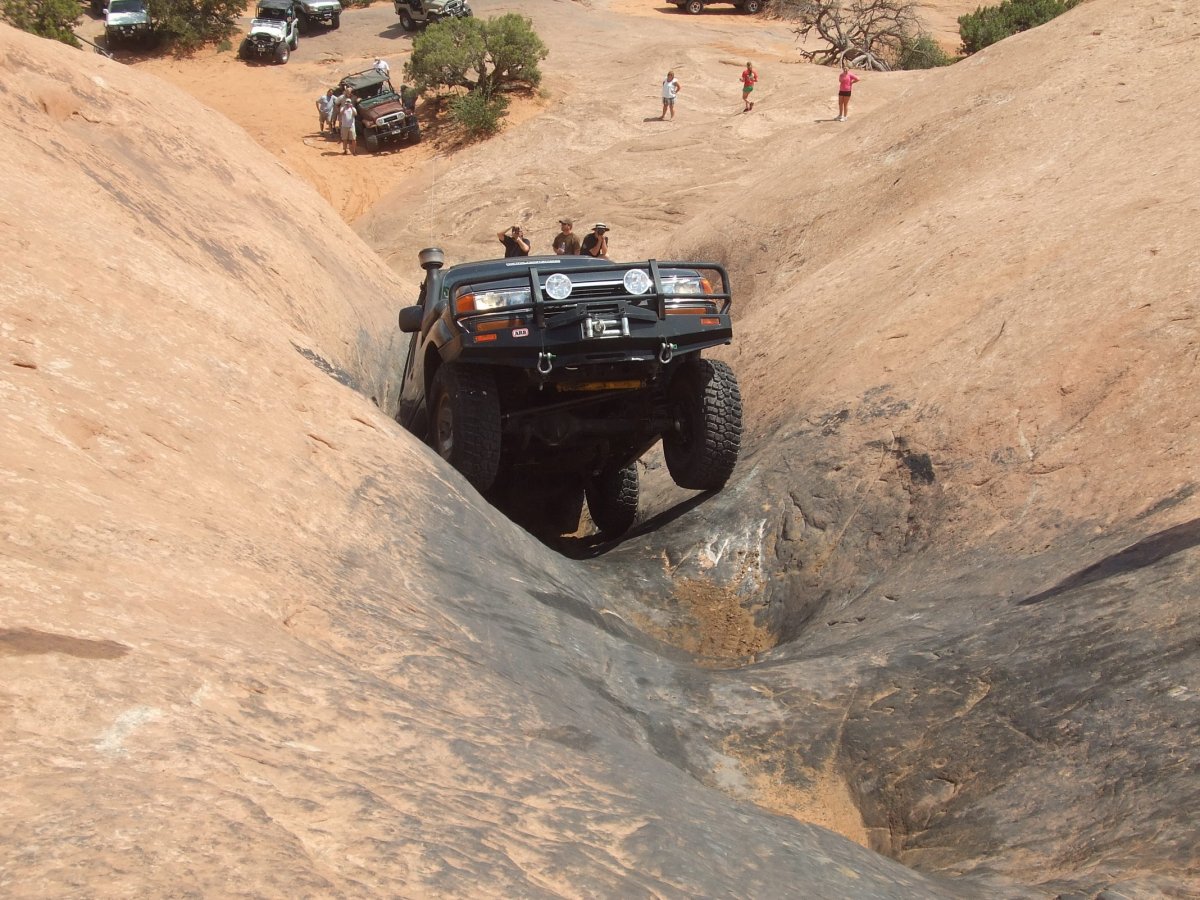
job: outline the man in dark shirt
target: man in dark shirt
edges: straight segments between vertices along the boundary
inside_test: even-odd
[[[504,257],[528,256],[532,245],[524,236],[520,225],[513,225],[510,230],[497,233],[497,238],[505,247]]]
[[[597,223],[592,230],[584,239],[581,246],[581,254],[597,258],[608,258],[608,241],[607,237],[608,227],[605,223]]]
[[[553,252],[558,255],[578,255],[580,251],[580,240],[573,232],[573,224],[571,219],[564,218],[560,220],[560,233],[556,235],[552,243]]]

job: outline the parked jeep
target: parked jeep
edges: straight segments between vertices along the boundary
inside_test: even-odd
[[[406,31],[412,31],[448,18],[460,18],[472,16],[473,12],[467,0],[394,0],[395,11],[399,17],[401,28]]]
[[[299,26],[294,0],[259,0],[255,16],[252,20],[249,32],[240,45],[239,56],[243,59],[273,59],[281,64],[286,64],[291,51],[297,49],[299,40]]]
[[[342,10],[341,0],[300,0],[297,6],[300,18],[300,22],[306,32],[310,30],[319,23],[334,29],[339,29]]]
[[[356,128],[358,140],[370,151],[376,151],[390,143],[400,142],[417,143],[421,139],[420,127],[415,112],[416,93],[404,88],[405,94],[395,92],[388,76],[373,68],[341,79],[337,95],[351,89],[356,112]]]
[[[729,365],[702,357],[702,350],[732,342],[729,279],[722,265],[708,262],[614,262],[582,256],[531,256],[467,263],[443,269],[444,253],[433,247],[418,255],[425,274],[418,304],[399,311],[399,328],[412,336],[402,376],[398,422],[427,442],[492,502],[526,527],[560,534],[576,531],[585,497],[592,520],[605,538],[622,535],[636,520],[639,493],[637,460],[661,439],[667,468],[678,486],[701,490],[721,489],[732,473],[739,453],[743,417],[739,387]]]
[[[105,46],[109,50],[122,43],[137,43],[143,45],[148,44],[152,37],[152,27],[149,12],[144,0],[111,0],[104,13],[105,23]]]
[[[679,8],[693,14],[700,14],[708,3],[729,3],[747,13],[754,14],[760,12],[764,4],[764,0],[670,0]]]

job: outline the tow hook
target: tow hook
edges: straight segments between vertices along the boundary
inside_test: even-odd
[[[552,371],[553,365],[552,360],[554,355],[548,352],[539,352],[537,367],[537,372],[542,375],[547,375]]]
[[[658,358],[661,363],[666,364],[673,358],[673,352],[677,349],[677,345],[664,341],[661,346]]]

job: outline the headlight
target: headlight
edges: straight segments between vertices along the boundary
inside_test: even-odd
[[[551,298],[555,300],[565,300],[570,296],[574,286],[568,276],[560,272],[552,274],[547,278],[544,287],[545,293]]]
[[[527,305],[531,303],[531,295],[529,289],[519,289],[462,293],[456,298],[455,307],[456,311],[461,314],[493,310],[513,306]]]
[[[712,293],[711,286],[707,280],[699,276],[672,276],[662,279],[662,289],[664,294],[670,296],[698,296]]]
[[[626,272],[623,278],[623,284],[625,288],[630,294],[639,295],[646,293],[650,288],[652,284],[650,277],[644,270],[638,269],[631,269]]]

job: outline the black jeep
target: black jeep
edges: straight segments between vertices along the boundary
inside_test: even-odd
[[[420,125],[415,113],[416,93],[414,89],[402,87],[400,94],[393,89],[389,77],[375,68],[342,78],[335,93],[341,96],[346,90],[350,90],[356,112],[356,129],[358,138],[368,150],[374,152],[388,144],[397,142],[418,143],[421,138]]]
[[[742,408],[737,380],[726,363],[702,358],[701,350],[732,342],[728,274],[719,263],[645,261],[624,264],[578,256],[533,256],[467,263],[443,269],[443,251],[428,248],[419,255],[425,275],[419,304],[399,311],[400,330],[413,335],[403,373],[398,421],[432,446],[500,509],[533,530],[569,533],[577,529],[585,495],[592,519],[604,538],[618,537],[635,522],[638,500],[637,460],[661,438],[667,468],[678,486],[702,490],[721,489],[732,473],[740,447]]]
[[[764,6],[764,0],[670,0],[679,8],[693,14],[700,14],[706,5],[712,3],[729,3],[747,13],[755,14],[761,11]]]

